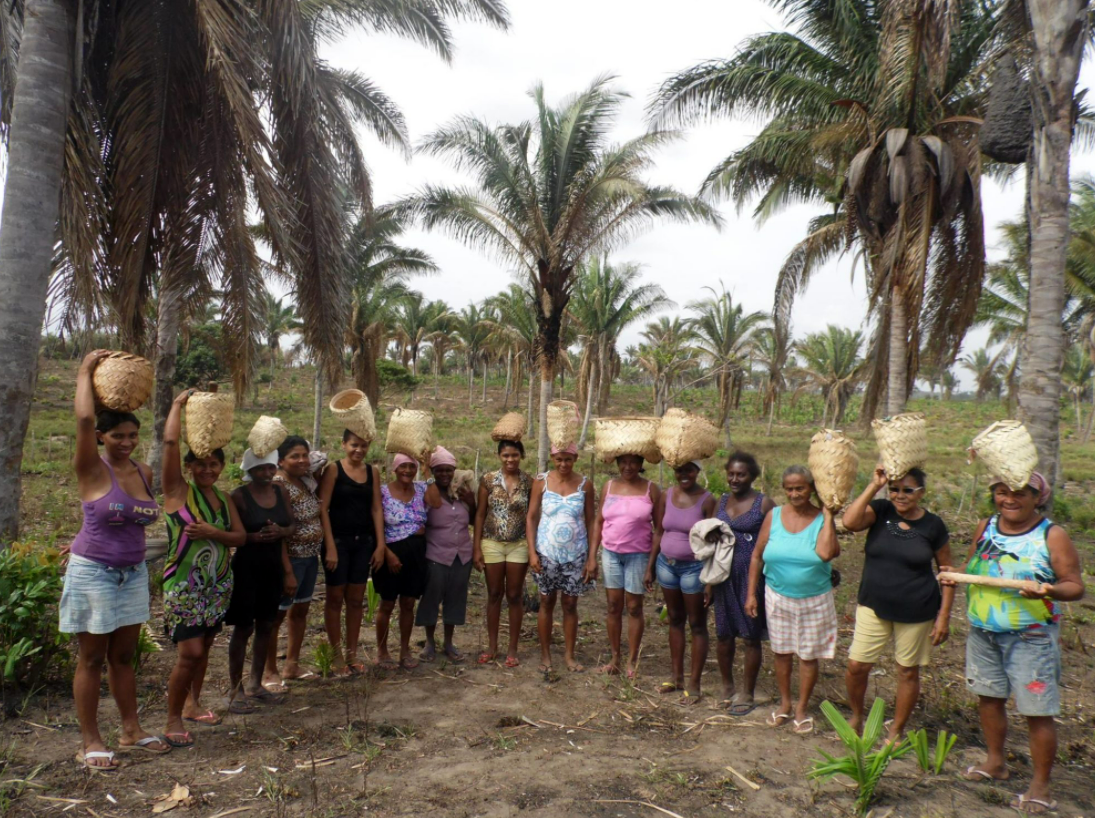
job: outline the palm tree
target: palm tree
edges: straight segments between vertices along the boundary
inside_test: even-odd
[[[539,468],[547,462],[546,414],[560,353],[560,327],[571,296],[575,270],[594,253],[608,248],[656,217],[719,223],[718,214],[703,202],[672,189],[647,184],[641,176],[650,167],[653,151],[676,136],[659,130],[619,144],[611,144],[607,137],[625,95],[612,86],[612,77],[600,77],[581,93],[551,107],[540,84],[530,92],[536,107],[535,119],[520,124],[495,126],[471,117],[461,117],[430,135],[421,146],[422,152],[448,158],[459,168],[475,176],[474,188],[448,188],[429,186],[403,201],[403,208],[428,228],[443,228],[474,247],[493,251],[523,272],[535,297],[538,331],[538,359],[541,366]]]
[[[792,202],[812,201],[827,209],[812,222],[807,237],[791,251],[776,283],[776,322],[788,323],[795,295],[805,287],[815,269],[855,240],[864,255],[871,309],[876,317],[864,418],[871,417],[884,390],[889,415],[902,410],[917,369],[921,334],[932,354],[943,362],[952,358],[975,312],[983,265],[984,246],[980,196],[980,158],[974,126],[960,117],[981,112],[986,98],[981,66],[993,45],[995,14],[989,3],[909,3],[902,0],[845,0],[838,5],[810,0],[770,0],[794,22],[799,33],[781,31],[753,36],[728,60],[700,64],[665,81],[650,108],[656,122],[689,121],[741,113],[767,119],[757,138],[713,168],[703,187],[713,195],[730,195],[740,207],[759,196],[753,215],[761,220]]]
[[[412,375],[417,376],[419,354],[424,343],[428,343],[451,316],[448,306],[442,301],[425,301],[421,293],[409,292],[400,302],[396,309],[395,322],[395,338],[402,348],[402,362],[405,367],[409,361]]]
[[[489,305],[470,304],[461,310],[454,318],[454,331],[464,353],[468,374],[468,402],[470,407],[472,403],[475,368],[484,362],[490,334],[492,320],[497,320],[493,310]]]
[[[994,394],[999,397],[1002,385],[1002,380],[1006,372],[1006,367],[1002,360],[1003,351],[991,356],[985,348],[981,348],[972,353],[962,357],[959,362],[961,366],[973,375],[976,387],[975,400],[981,403],[988,394]]]
[[[833,325],[828,325],[826,331],[810,334],[795,345],[796,351],[802,358],[802,363],[795,371],[803,380],[803,388],[814,387],[820,390],[825,400],[822,422],[823,426],[830,422],[834,426],[842,423],[848,402],[863,374],[866,363],[860,355],[863,344],[863,333]],[[830,410],[833,415],[829,421]]]
[[[517,367],[513,382],[519,385],[523,371],[527,372],[528,382],[527,413],[527,435],[531,440],[534,429],[534,373],[536,361],[538,331],[534,298],[531,292],[518,284],[510,284],[508,289],[488,299],[488,303],[496,315],[496,319],[486,321],[492,341],[502,346],[512,355]]]
[[[579,269],[567,313],[576,324],[583,350],[583,363],[579,380],[578,396],[585,395],[585,410],[579,448],[585,444],[595,399],[608,392],[612,379],[609,362],[617,357],[616,345],[620,335],[626,328],[660,310],[674,305],[658,285],[640,284],[641,266],[633,263],[611,264],[606,256],[598,256]]]
[[[953,371],[948,367],[942,371],[940,379],[940,384],[942,391],[942,400],[949,401],[952,399],[954,390],[958,387],[958,380]]]
[[[782,394],[786,387],[786,379],[784,373],[787,367],[792,346],[785,326],[781,324],[758,328],[754,336],[753,349],[758,362],[766,369],[763,403],[763,412],[768,415],[768,421],[766,435],[771,436],[775,416],[779,408]]]
[[[693,345],[695,338],[688,321],[677,316],[671,319],[664,317],[649,323],[642,333],[643,343],[637,348],[632,348],[629,353],[638,365],[650,375],[653,385],[654,415],[661,416],[669,408],[672,401],[671,389],[682,374],[695,368],[698,364],[696,349]]]
[[[352,351],[351,364],[356,387],[365,393],[374,407],[378,405],[379,391],[376,363],[387,345],[399,305],[410,292],[406,283],[413,277],[438,272],[438,267],[430,256],[421,250],[400,245],[397,240],[405,228],[405,223],[388,208],[377,208],[370,218],[362,217],[354,226],[349,244],[350,259],[348,264],[351,284],[351,312],[346,331],[345,341]]]
[[[1080,343],[1074,343],[1068,349],[1065,355],[1061,378],[1063,383],[1072,399],[1075,415],[1077,440],[1083,442],[1082,404],[1083,400],[1091,390],[1092,383],[1095,378],[1095,368],[1085,344]]]
[[[1088,0],[1026,0],[1026,14],[1012,16],[1030,27],[1033,137],[1029,155],[1038,161],[1028,161],[1029,209],[1031,240],[1030,297],[1019,400],[1020,414],[1039,450],[1040,466],[1052,486],[1058,478],[1061,371],[1064,352],[1063,333],[1060,319],[1064,303],[1069,227],[1069,167],[1075,92],[1083,50],[1088,38],[1080,35],[1088,28]]]
[[[440,376],[444,368],[446,355],[457,345],[453,335],[456,315],[445,302],[441,301],[432,302],[435,306],[436,313],[430,323],[430,330],[425,339],[430,345],[431,360],[434,376],[434,398],[438,396]]]
[[[711,364],[716,380],[719,399],[717,428],[725,428],[729,446],[729,414],[744,378],[746,360],[756,333],[767,321],[766,313],[757,311],[746,314],[741,304],[735,304],[723,285],[720,293],[706,287],[713,295],[689,304],[688,309],[695,313],[691,326],[696,338],[696,350]]]
[[[281,351],[280,343],[283,336],[300,330],[302,325],[297,316],[295,307],[293,303],[284,303],[285,299],[281,298],[276,298],[267,290],[263,290],[262,311],[263,320],[261,331],[270,356],[269,367],[269,372],[272,389],[274,379],[276,363]]]

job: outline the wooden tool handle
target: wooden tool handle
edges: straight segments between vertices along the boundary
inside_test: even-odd
[[[960,583],[1023,590],[1038,591],[1042,585],[1038,582],[1029,580],[1019,580],[975,575],[953,572],[940,572],[937,578]]]

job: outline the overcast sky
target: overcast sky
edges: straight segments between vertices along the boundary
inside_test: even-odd
[[[491,122],[517,122],[533,116],[528,90],[541,80],[551,102],[585,87],[598,75],[611,72],[631,97],[622,108],[614,136],[625,140],[645,130],[644,107],[659,84],[670,75],[706,59],[729,57],[748,35],[785,27],[780,15],[761,0],[678,0],[671,4],[634,0],[509,0],[513,24],[508,34],[480,25],[456,25],[456,55],[451,66],[416,44],[381,35],[353,36],[325,50],[324,57],[337,66],[359,70],[375,82],[403,108],[413,141],[460,114],[472,114]],[[757,227],[748,211],[738,215],[732,205],[724,204],[725,229],[663,223],[614,253],[613,259],[642,263],[647,280],[659,283],[681,308],[721,281],[748,310],[770,311],[776,274],[790,248],[805,235],[807,221],[820,211],[814,206],[795,206]],[[416,282],[429,298],[441,298],[457,309],[501,290],[512,280],[510,271],[491,258],[444,235],[414,230],[405,235],[405,243],[429,251],[441,267],[442,274]],[[740,120],[709,123],[689,129],[679,143],[663,149],[649,180],[694,192],[716,162],[746,144],[761,127],[756,121]],[[861,273],[853,282],[851,260],[845,257],[818,273],[794,310],[794,330],[797,337],[835,323],[859,329],[864,319],[864,291]],[[409,162],[369,137],[365,139],[378,205],[411,192],[424,183],[456,182],[466,178],[439,160],[417,155]],[[990,259],[997,255],[995,225],[1020,213],[1023,187],[1021,177],[1004,189],[985,179],[983,191]],[[1095,171],[1095,155],[1073,154],[1073,176]],[[983,345],[984,333],[972,334],[967,348]],[[1080,85],[1088,85],[1093,72],[1086,69]],[[637,329],[625,336],[625,343],[636,342]]]

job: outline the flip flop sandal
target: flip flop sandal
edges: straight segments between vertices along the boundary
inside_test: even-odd
[[[75,760],[86,769],[94,773],[112,773],[117,771],[119,766],[116,761],[115,753],[111,751],[86,751],[81,750],[76,753]],[[88,761],[98,759],[106,759],[109,763],[106,765],[99,765],[89,764]]]
[[[377,661],[376,666],[383,670],[399,670],[399,664],[395,660],[387,659],[388,660]]]
[[[729,712],[731,716],[742,717],[746,716],[753,712],[757,707],[757,703],[754,702],[750,703],[731,703],[729,707]]]
[[[680,700],[680,704],[687,706],[693,706],[699,703],[703,696],[699,694],[692,694],[686,690],[684,691]]]
[[[782,727],[787,721],[792,720],[792,716],[789,714],[782,714],[775,711],[772,711],[771,715],[766,721],[767,726],[772,727]]]
[[[255,713],[257,709],[253,704],[243,697],[236,697],[228,704],[227,711],[232,714],[239,715],[249,715]]]
[[[507,668],[517,668],[520,664],[520,660],[516,657],[507,657],[503,665]]]
[[[221,724],[222,719],[212,711],[208,710],[204,713],[195,717],[184,717],[184,721],[201,724],[207,726],[217,726]]]
[[[465,659],[465,655],[456,649],[444,651],[444,655],[451,663],[462,663]]]
[[[194,741],[192,736],[189,732],[185,731],[180,733],[165,733],[163,737],[166,742],[173,748],[188,748],[194,746]]]
[[[358,675],[362,675],[366,673],[367,667],[366,662],[355,662],[350,664],[349,663],[349,667],[354,674]]]
[[[289,689],[284,683],[272,683],[270,684],[263,684],[263,688],[270,693],[275,695],[287,693]]]
[[[318,674],[311,671],[306,671],[294,677],[289,677],[284,680],[287,682],[292,682],[313,680],[319,678]]]
[[[493,663],[496,659],[496,655],[484,652],[479,655],[477,661],[478,664],[483,665]]]
[[[400,660],[399,665],[403,670],[407,670],[409,671],[419,667],[419,661],[413,657],[406,657]]]
[[[802,721],[794,720],[793,723],[793,732],[797,734],[804,735],[812,733],[814,728],[814,721],[812,717],[808,717]]]
[[[580,673],[585,671],[585,665],[577,664],[574,666],[568,666],[568,671],[572,673]]]
[[[664,682],[659,685],[659,692],[663,694],[673,693],[680,689],[677,684],[670,682]]]
[[[426,651],[422,651],[419,655],[419,660],[430,663],[434,662],[436,660],[437,656],[436,652],[432,653],[427,653]]]
[[[134,744],[129,745],[119,744],[117,752],[121,754],[139,752],[145,752],[156,755],[162,755],[170,752],[171,747],[162,737],[151,735],[137,740]],[[159,750],[153,747],[154,744],[164,745]]]
[[[345,679],[353,676],[352,671],[348,665],[332,670],[331,676],[335,678]]]
[[[620,671],[619,668],[614,665],[610,664],[606,664],[599,667],[598,670],[599,673],[611,675],[619,675]]]
[[[1055,812],[1058,808],[1058,803],[1054,800],[1047,801],[1041,799],[1029,798],[1022,794],[1012,800],[1009,806],[1013,809],[1025,814],[1031,814],[1035,815],[1047,812]],[[1027,806],[1031,805],[1037,808],[1032,809]]]
[[[967,769],[962,777],[968,781],[976,781],[985,780],[991,782],[998,782],[1007,779],[999,779],[987,772],[976,767],[976,765],[970,765]]]

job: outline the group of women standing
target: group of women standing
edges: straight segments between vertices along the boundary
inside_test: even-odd
[[[283,702],[284,682],[312,675],[300,666],[300,653],[321,560],[326,575],[325,626],[339,677],[365,670],[359,640],[369,576],[381,600],[376,618],[377,664],[406,670],[437,657],[437,618],[445,628],[440,652],[451,662],[464,661],[453,634],[464,623],[472,567],[485,572],[487,588],[487,648],[477,658],[481,665],[498,659],[502,600],[508,601],[509,632],[504,666],[517,667],[526,573],[530,567],[539,590],[540,670],[551,671],[554,610],[561,594],[565,666],[575,673],[585,669],[576,656],[578,598],[593,588],[600,570],[606,595],[610,656],[600,671],[634,678],[639,669],[646,594],[661,586],[669,625],[670,677],[660,688],[689,705],[699,700],[708,647],[708,607],[714,607],[723,706],[738,717],[753,712],[764,640],[771,643],[780,701],[765,721],[805,734],[814,730],[808,707],[822,660],[836,656],[835,561],[841,550],[832,513],[818,502],[809,470],[793,465],[782,474],[782,506],[752,488],[761,471],[752,455],[736,451],[726,462],[727,493],[717,499],[697,484],[701,465],[687,462],[674,470],[675,484],[664,491],[643,475],[644,459],[624,453],[598,496],[590,479],[576,472],[576,448],[553,448],[551,470],[534,478],[520,468],[525,453],[519,440],[498,443],[499,469],[484,474],[476,490],[455,480],[456,458],[440,446],[427,458],[433,482],[422,482],[417,460],[397,454],[389,483],[365,460],[370,441],[346,430],[341,460],[331,465],[301,437],[289,437],[270,455],[244,454],[244,484],[227,496],[216,485],[225,465],[224,451],[180,456],[181,413],[191,391],[178,396],[167,419],[163,440],[162,509],[153,498],[150,467],[133,460],[141,425],[133,414],[96,410],[91,377],[106,351],[87,355],[78,375],[76,469],[85,522],[72,544],[61,604],[61,631],[77,634],[78,658],[73,689],[83,739],[77,761],[98,773],[117,769],[116,752],[163,753],[195,743],[187,724],[218,724],[220,717],[200,703],[211,645],[224,623],[230,624],[228,711],[243,714]],[[1033,781],[1012,806],[1031,814],[1053,809],[1048,780],[1056,751],[1060,664],[1058,602],[1079,599],[1084,593],[1078,555],[1066,532],[1043,515],[1050,488],[1037,472],[1020,491],[993,482],[994,516],[979,522],[967,557],[969,574],[1031,581],[1021,590],[971,584],[968,598],[967,684],[978,700],[989,757],[965,772],[968,779],[1007,779],[1005,702],[1012,693],[1030,731]],[[848,530],[868,532],[846,675],[847,698],[855,729],[862,727],[868,674],[891,642],[897,669],[896,705],[887,741],[900,741],[919,696],[920,669],[949,634],[955,587],[934,575],[952,564],[947,526],[922,506],[927,477],[919,468],[892,480],[881,467],[842,516]],[[163,516],[170,539],[163,574],[165,628],[178,650],[169,685],[164,733],[152,735],[139,724],[132,660],[149,608],[144,529]],[[690,539],[698,521],[715,518],[733,533],[734,551],[726,581],[706,585]],[[106,748],[96,722],[100,674],[105,661],[123,724],[115,752]],[[388,632],[398,603],[398,662],[389,653]],[[277,667],[277,632],[288,620],[286,663]],[[410,648],[414,625],[425,627],[426,647],[417,657]],[[738,639],[744,652],[742,685],[735,685],[733,669]],[[794,659],[798,657],[799,693],[792,697]],[[253,660],[244,674],[248,642]],[[623,654],[625,609],[628,653]],[[684,663],[690,633],[691,661]]]

